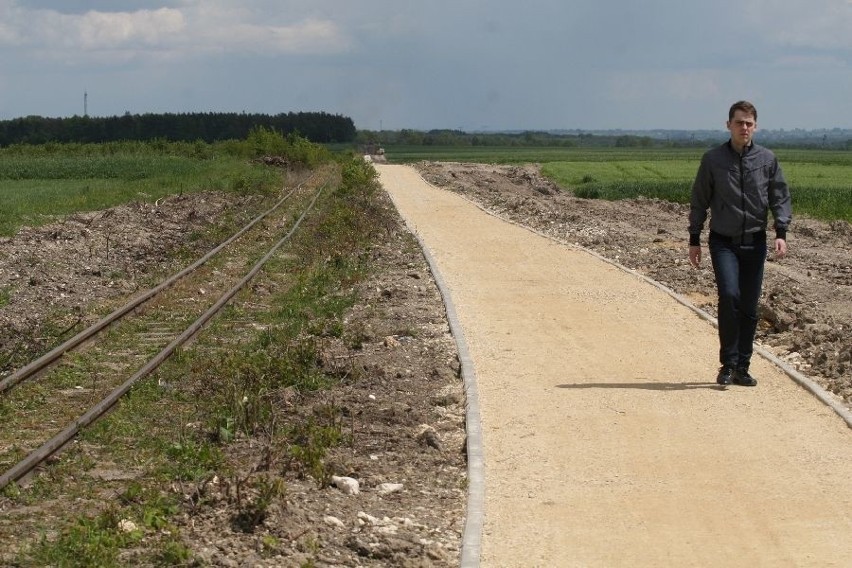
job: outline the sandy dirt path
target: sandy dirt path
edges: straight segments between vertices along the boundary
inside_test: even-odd
[[[379,165],[380,181],[432,256],[454,302],[474,366],[479,389],[485,466],[485,503],[480,565],[488,567],[634,566],[851,566],[852,546],[852,433],[840,418],[763,358],[753,362],[752,369],[761,382],[757,388],[730,387],[724,390],[715,384],[717,342],[715,329],[658,288],[579,249],[564,246],[489,215],[457,195],[430,186],[410,167]]]

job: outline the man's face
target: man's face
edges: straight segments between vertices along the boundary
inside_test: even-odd
[[[727,122],[727,127],[730,132],[732,140],[736,146],[743,147],[749,144],[757,128],[756,120],[752,115],[740,110],[736,110],[732,119]]]

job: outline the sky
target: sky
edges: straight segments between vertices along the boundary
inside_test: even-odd
[[[730,104],[741,99],[751,100],[757,108],[761,129],[852,128],[852,0],[717,0],[709,3],[684,0],[363,0],[0,0],[0,120],[35,115],[54,117],[196,112],[278,113],[320,111],[352,117],[358,129],[550,130],[555,129],[724,129]]]

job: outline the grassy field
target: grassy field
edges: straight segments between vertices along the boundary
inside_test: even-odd
[[[388,160],[395,164],[429,160],[506,164],[540,163],[544,174],[579,197],[615,200],[641,196],[688,203],[692,183],[703,151],[695,148],[660,149],[594,148],[512,148],[476,147],[460,148],[438,147],[386,147]],[[784,149],[776,151],[793,195],[794,213],[826,220],[842,219],[852,222],[852,152]]]
[[[281,184],[281,175],[276,169],[252,162],[252,158],[264,155],[284,155],[293,162],[310,163],[325,151],[294,137],[286,138],[259,129],[245,141],[232,141],[211,145],[205,143],[133,142],[98,144],[59,144],[10,146],[0,149],[0,235],[11,236],[23,225],[38,226],[58,216],[74,212],[99,210],[131,201],[152,201],[167,195],[212,190],[253,193],[277,190]]]

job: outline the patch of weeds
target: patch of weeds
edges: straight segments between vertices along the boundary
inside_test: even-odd
[[[359,324],[356,326],[351,326],[346,335],[347,339],[347,343],[350,348],[354,350],[362,350],[366,344],[370,343],[373,338],[371,334],[367,332],[366,328],[363,325]]]
[[[197,565],[193,562],[193,556],[192,551],[181,542],[176,540],[165,543],[159,552],[155,556],[155,561],[157,566],[184,566]]]
[[[2,399],[0,402],[0,422],[5,422],[6,419],[12,416],[14,412],[7,401],[8,400]]]
[[[267,518],[269,507],[278,499],[286,494],[286,487],[283,479],[276,476],[267,475],[257,478],[250,488],[244,483],[237,483],[237,498],[238,512],[234,517],[232,522],[235,529],[243,532],[250,533]],[[255,494],[253,498],[245,498],[243,493],[250,489]]]
[[[198,382],[202,391],[197,393],[197,397],[215,401],[209,416],[213,440],[222,443],[230,442],[239,434],[252,435],[260,429],[265,428],[275,413],[276,393],[291,387],[299,391],[314,391],[325,388],[334,383],[334,378],[323,372],[319,358],[316,342],[313,338],[304,338],[298,341],[292,339],[285,330],[264,330],[258,334],[257,343],[234,353],[226,353],[214,361],[199,362],[194,371],[201,378]]]
[[[146,527],[158,531],[170,527],[170,520],[179,510],[178,504],[173,496],[165,495],[154,489],[150,489],[143,486],[138,482],[131,482],[118,497],[118,502],[127,510],[132,512],[131,516],[140,520],[141,524]]]
[[[0,497],[4,497],[16,501],[21,497],[22,493],[21,489],[16,482],[11,482],[1,489],[0,490]]]
[[[116,510],[109,510],[93,518],[80,519],[53,541],[44,536],[35,544],[27,555],[36,565],[74,567],[88,567],[92,566],[107,567],[120,566],[119,555],[122,550],[139,542],[142,537],[141,531],[123,531],[118,527],[121,520]]]
[[[339,409],[335,407],[328,407],[325,411],[326,416],[322,418],[312,417],[305,421],[292,425],[287,433],[289,448],[288,454],[290,459],[288,468],[296,471],[301,474],[311,476],[320,488],[327,486],[330,482],[332,473],[327,466],[325,459],[328,450],[343,443],[344,439]]]
[[[201,479],[217,469],[223,460],[219,451],[209,443],[197,442],[190,439],[184,439],[170,445],[166,450],[166,460],[163,465],[161,472],[167,479],[186,481],[193,481]]]
[[[0,307],[3,307],[9,304],[11,300],[11,287],[7,286],[3,286],[5,287],[0,287]]]
[[[275,536],[270,534],[266,534],[261,537],[261,544],[264,553],[271,555],[276,554],[280,550],[281,544],[280,539]]]
[[[297,549],[304,553],[313,554],[318,554],[322,548],[322,543],[314,534],[307,534],[297,542]],[[315,566],[312,559],[308,560],[309,564],[304,564],[301,566]]]
[[[61,490],[55,480],[51,478],[51,470],[47,470],[47,472],[33,477],[32,482],[23,487],[19,486],[14,483],[8,485],[5,489],[10,491],[10,497],[14,498],[16,502],[21,505],[29,505],[37,502],[42,499],[53,497],[57,492]]]

